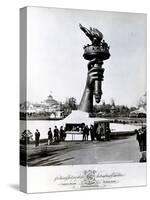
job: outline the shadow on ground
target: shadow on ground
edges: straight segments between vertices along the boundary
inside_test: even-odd
[[[9,187],[15,190],[19,191],[20,189],[19,184],[10,184]]]

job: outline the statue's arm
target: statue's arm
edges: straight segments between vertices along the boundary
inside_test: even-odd
[[[88,85],[86,85],[84,90],[83,95],[81,99],[81,101],[79,105],[79,110],[81,110],[87,112],[92,112],[93,106],[93,93],[91,89],[86,86]]]
[[[102,72],[101,68],[96,68],[94,67],[95,59],[93,59],[93,60],[89,62],[88,67],[88,71],[86,85],[82,96],[81,101],[79,105],[79,110],[81,110],[87,112],[92,112],[93,108],[93,98],[94,84],[95,80],[102,80],[103,76],[103,70]]]

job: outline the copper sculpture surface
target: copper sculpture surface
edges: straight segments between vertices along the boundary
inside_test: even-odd
[[[109,47],[108,45],[103,38],[103,34],[97,29],[96,28],[92,28],[88,29],[80,24],[79,25],[80,29],[84,32],[86,36],[90,39],[91,42],[92,43],[85,46],[84,47],[84,53],[83,55],[84,59],[89,60],[88,67],[88,73],[86,85],[80,104],[79,109],[88,112],[92,112],[93,106],[93,95],[95,98],[96,103],[99,103],[101,99],[102,93],[102,88],[101,90],[103,78],[104,68],[102,68],[103,62],[105,60],[109,59],[110,55],[109,51]]]

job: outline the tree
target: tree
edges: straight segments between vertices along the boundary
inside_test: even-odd
[[[113,98],[111,100],[111,104],[114,108],[115,106],[115,102]]]
[[[74,97],[70,97],[69,99],[68,97],[64,103],[60,102],[60,106],[62,111],[63,111],[65,117],[66,116],[70,114],[72,110],[77,110],[77,108],[76,99]]]
[[[73,110],[77,110],[76,98],[72,97],[71,96],[68,100],[68,103],[71,109]]]
[[[137,104],[138,108],[142,107],[142,108],[146,109],[147,103],[147,94],[145,93],[144,95],[140,97]]]

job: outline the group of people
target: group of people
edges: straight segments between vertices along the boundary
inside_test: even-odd
[[[88,141],[88,138],[90,134],[91,140],[92,141],[96,140],[101,141],[101,140],[108,141],[110,140],[110,134],[111,132],[108,126],[107,128],[106,126],[105,130],[102,126],[98,125],[97,129],[94,125],[90,125],[90,127],[87,127],[89,126],[84,124],[82,131],[83,131],[83,136],[82,141]]]
[[[55,126],[53,132],[51,128],[49,128],[48,133],[48,145],[52,144],[54,142],[64,141],[66,137],[66,134],[64,128],[63,130],[63,126],[61,126],[59,130],[57,127],[58,126]],[[36,129],[35,136],[35,145],[36,147],[39,146],[40,138],[40,133],[38,129]]]
[[[53,134],[51,128],[49,128],[48,135],[48,145],[52,144],[54,142],[64,141],[66,137],[66,134],[64,128],[63,130],[63,126],[60,127],[60,131],[57,127],[56,125],[53,131]]]
[[[97,140],[99,141],[103,140],[104,141],[109,141],[110,139],[110,131],[109,127],[105,127],[105,128],[100,125],[99,124],[96,128],[94,125],[90,125],[90,127],[87,126],[89,125],[83,124],[82,129],[81,127],[82,135],[82,141],[87,141],[89,140],[89,136],[90,134],[91,141]],[[55,142],[65,141],[66,136],[66,132],[62,125],[59,130],[57,127],[58,126],[55,126],[53,132],[51,128],[49,128],[47,135],[47,144],[50,145],[54,143]],[[40,138],[40,133],[38,129],[36,129],[35,136],[35,145],[36,147],[39,146]]]

